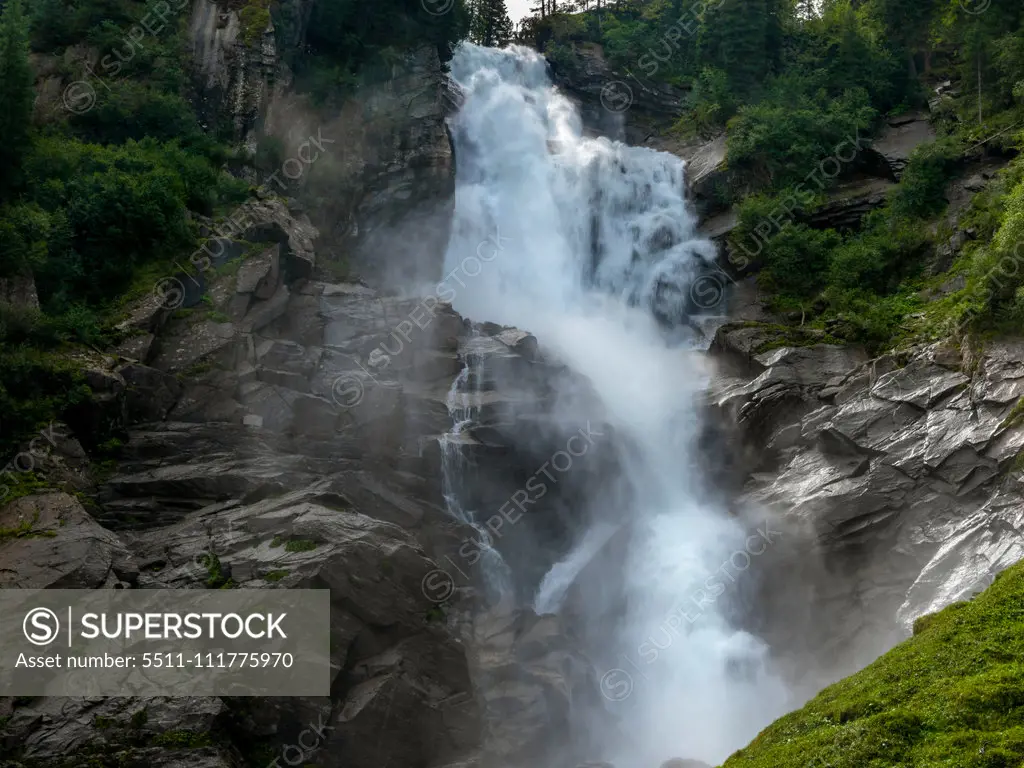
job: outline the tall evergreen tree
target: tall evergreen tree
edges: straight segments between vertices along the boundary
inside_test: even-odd
[[[492,47],[502,47],[508,44],[513,39],[514,28],[506,8],[505,0],[477,0],[471,28],[471,37],[473,41],[481,45]]]
[[[725,0],[720,4],[707,10],[700,26],[698,42],[701,63],[726,73],[730,85],[739,94],[746,95],[753,92],[764,76],[768,59],[767,53],[768,37],[768,0]]]
[[[8,191],[19,182],[21,158],[29,147],[29,132],[34,95],[32,71],[29,62],[29,25],[21,0],[9,0],[0,15],[0,191]]]
[[[895,51],[903,56],[907,64],[907,72],[910,77],[916,77],[918,73],[914,54],[924,51],[928,43],[930,26],[937,10],[937,0],[871,0],[870,10],[881,23]]]

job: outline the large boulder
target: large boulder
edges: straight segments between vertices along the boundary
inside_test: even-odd
[[[0,587],[17,589],[94,589],[113,585],[124,580],[133,581],[137,575],[133,557],[115,534],[101,527],[85,510],[76,498],[65,493],[49,492],[20,498],[0,508]]]

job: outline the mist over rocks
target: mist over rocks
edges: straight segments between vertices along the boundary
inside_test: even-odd
[[[90,392],[71,412],[33,464],[39,487],[6,481],[19,497],[0,509],[0,582],[9,586],[107,588],[320,588],[332,591],[331,695],[322,699],[0,699],[0,740],[13,768],[80,768],[82,764],[204,768],[309,764],[324,768],[707,768],[750,739],[768,721],[907,636],[916,618],[976,593],[1024,553],[1020,464],[1024,353],[1017,342],[927,344],[879,356],[773,315],[715,259],[737,216],[715,192],[728,173],[725,136],[684,145],[663,135],[688,93],[638,81],[629,113],[614,110],[627,95],[598,50],[588,49],[582,72],[554,69],[532,50],[461,48],[447,73],[436,46],[399,51],[381,77],[323,114],[293,90],[280,40],[302,41],[310,5],[287,1],[300,14],[294,29],[259,28],[247,44],[236,4],[200,1],[188,22],[203,118],[225,126],[244,150],[271,136],[293,149],[320,135],[327,150],[288,187],[266,188],[232,215],[239,227],[194,216],[206,243],[190,262],[125,309],[119,346],[81,361]],[[809,220],[814,227],[855,228],[885,203],[912,150],[935,133],[922,114],[892,119],[864,161],[868,177],[842,183]],[[0,294],[22,309],[40,304],[32,277],[0,279]],[[958,229],[950,239],[959,251],[969,236]],[[95,445],[99,433],[118,435],[111,445]]]
[[[96,494],[88,514],[74,497],[56,493],[27,496],[3,508],[13,527],[30,520],[32,535],[0,543],[3,559],[22,584],[194,588],[328,588],[332,594],[333,693],[330,700],[250,703],[183,698],[158,705],[169,710],[161,728],[194,730],[196,743],[174,759],[216,768],[239,765],[240,755],[280,753],[304,727],[322,717],[325,727],[315,755],[320,765],[412,764],[427,755],[438,765],[480,752],[486,721],[473,669],[493,680],[515,680],[535,663],[538,682],[573,658],[572,685],[600,702],[588,661],[574,652],[567,629],[547,619],[543,631],[523,628],[485,642],[498,644],[502,660],[472,661],[479,652],[453,622],[458,611],[477,611],[476,576],[461,549],[477,532],[449,517],[441,489],[439,440],[451,426],[446,397],[466,354],[485,357],[491,375],[519,377],[520,392],[494,390],[488,408],[467,436],[472,442],[479,505],[504,521],[488,528],[506,550],[539,546],[543,541],[522,518],[550,519],[550,530],[585,482],[586,472],[566,473],[530,506],[515,506],[522,479],[533,476],[571,438],[590,428],[584,414],[572,429],[545,422],[545,403],[570,384],[564,366],[546,360],[530,335],[500,325],[474,329],[446,305],[379,294],[363,286],[305,279],[281,267],[294,232],[313,238],[308,221],[272,201],[251,210],[269,212],[268,242],[247,251],[234,268],[206,270],[203,301],[171,312],[146,298],[126,310],[150,341],[135,359],[97,359],[95,379],[130,384],[109,389],[82,413],[115,413],[123,436],[114,471],[98,472],[58,428],[35,464],[42,481]],[[133,730],[133,716],[154,718],[157,703],[138,699],[110,702],[112,725],[102,741],[39,727],[52,700],[18,704],[8,725],[33,746],[18,753],[25,768],[56,764],[53,756],[115,752],[133,760],[154,759],[161,731]],[[494,701],[510,747],[536,756],[552,745],[562,721],[535,708],[561,685],[552,681]],[[510,402],[534,402],[536,418],[515,421]],[[206,720],[189,720],[186,713],[202,706],[214,707]],[[428,575],[441,571],[442,594],[428,590]],[[560,704],[562,717],[582,700],[580,691]],[[403,740],[378,739],[401,721]],[[216,329],[217,343],[201,343],[206,328]],[[598,445],[592,449],[593,472],[601,466]],[[534,732],[529,749],[519,735]]]

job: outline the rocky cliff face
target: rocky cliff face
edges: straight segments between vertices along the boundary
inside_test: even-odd
[[[740,321],[719,328],[712,350],[722,373],[711,392],[711,403],[727,424],[734,424],[737,450],[746,458],[736,504],[772,510],[803,538],[767,565],[760,605],[760,629],[768,633],[774,647],[814,651],[820,659],[845,659],[838,669],[803,671],[833,677],[854,670],[909,634],[913,619],[981,591],[998,571],[1023,557],[1021,460],[1024,432],[1017,403],[1024,392],[1024,346],[1018,341],[994,341],[978,347],[937,343],[871,359],[859,348],[816,344],[778,347],[776,332],[759,322]]]
[[[196,0],[192,7],[189,28],[195,79],[200,95],[197,105],[197,113],[207,124],[214,125],[223,120],[229,123],[236,141],[252,154],[257,150],[258,124],[266,109],[280,62],[272,22],[263,29],[251,29],[244,24],[237,4],[213,0]]]
[[[539,618],[506,602],[485,608],[477,591],[481,582],[464,549],[483,534],[453,517],[442,492],[444,437],[451,429],[450,390],[471,354],[490,379],[513,370],[540,386],[558,371],[539,356],[532,336],[493,326],[473,329],[436,298],[405,300],[384,296],[358,284],[313,280],[315,229],[278,199],[247,203],[251,227],[209,249],[220,253],[194,286],[184,273],[129,309],[123,327],[132,334],[117,355],[87,362],[94,399],[83,408],[82,424],[102,422],[125,438],[113,472],[92,465],[66,425],[55,425],[48,452],[35,471],[54,490],[26,496],[3,508],[0,528],[28,532],[0,542],[0,579],[11,588],[89,588],[327,588],[332,592],[332,695],[326,700],[140,699],[22,700],[3,702],[10,716],[1,733],[18,766],[73,766],[87,759],[213,768],[270,762],[313,722],[318,728],[315,751],[303,759],[324,766],[527,764],[557,744],[566,749],[570,709],[600,702],[592,672],[556,617]],[[535,436],[526,449],[509,439],[519,428],[507,415],[515,393],[492,391],[457,456],[482,478],[504,473],[506,485],[466,482],[481,508],[497,513],[518,487],[513,475],[532,476],[548,448]],[[526,546],[527,524],[510,536],[489,520],[489,536],[504,547]],[[193,734],[173,749],[162,748],[171,733]]]
[[[358,97],[342,107],[340,117],[329,122],[332,130],[336,125],[344,144],[344,171],[331,167],[332,178],[314,186],[313,194],[326,205],[320,207],[318,223],[324,231],[324,246],[345,255],[352,269],[369,282],[388,289],[436,281],[441,270],[454,204],[454,163],[446,122],[457,98],[434,48],[424,47],[407,53],[401,61],[391,65],[388,77],[361,89]],[[335,189],[344,190],[340,200],[347,201],[345,209],[329,200]]]
[[[577,103],[584,126],[590,132],[620,140],[632,145],[648,145],[657,148],[668,148],[664,138],[680,115],[687,91],[630,74],[615,71],[605,57],[601,46],[591,43],[580,45],[572,62],[563,64],[551,63],[554,83]]]
[[[385,67],[365,72],[359,91],[346,98],[336,98],[332,106],[316,106],[308,96],[296,93],[284,53],[302,46],[312,5],[302,0],[290,0],[281,7],[294,22],[287,40],[268,17],[265,29],[254,29],[235,3],[222,0],[196,0],[189,22],[198,97],[196,108],[209,126],[229,124],[236,143],[250,157],[268,137],[280,142],[284,155],[275,160],[283,166],[266,171],[247,170],[253,181],[307,200],[321,235],[320,247],[324,256],[380,286],[406,286],[436,278],[447,240],[453,193],[452,155],[445,122],[455,99],[435,48],[428,46],[404,52]],[[310,136],[325,136],[332,146],[311,164],[301,148]]]

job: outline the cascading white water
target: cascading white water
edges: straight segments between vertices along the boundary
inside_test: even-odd
[[[447,407],[453,421],[451,430],[441,438],[440,445],[442,456],[442,488],[448,511],[452,516],[465,523],[473,523],[469,513],[463,507],[458,492],[464,481],[464,461],[461,445],[463,437],[473,418],[475,402],[471,393],[466,395],[463,391],[473,372],[471,359],[464,366],[452,384],[447,397]]]
[[[510,597],[513,589],[511,574],[500,553],[492,547],[490,534],[476,519],[474,511],[463,504],[460,493],[466,481],[466,458],[464,454],[464,443],[471,440],[469,432],[480,410],[480,384],[483,374],[481,356],[470,351],[465,356],[465,365],[452,384],[447,397],[447,407],[453,423],[451,430],[440,438],[442,473],[442,488],[448,512],[458,520],[473,527],[479,535],[479,564],[481,579],[489,600],[496,602]]]
[[[534,609],[537,614],[557,613],[560,608],[571,585],[586,566],[617,531],[616,526],[599,523],[587,530],[581,540],[562,561],[555,564],[545,576],[538,589],[534,602]]]
[[[689,288],[714,255],[713,245],[699,237],[685,205],[682,161],[673,156],[602,139],[584,138],[576,108],[552,87],[542,56],[516,46],[502,51],[463,44],[452,62],[452,74],[466,98],[452,125],[458,163],[455,220],[446,260],[446,274],[476,253],[495,230],[506,244],[501,255],[468,282],[455,301],[456,310],[475,321],[489,320],[531,331],[543,345],[592,383],[619,438],[634,446],[624,456],[623,483],[633,504],[623,513],[632,529],[630,552],[622,578],[629,601],[622,626],[608,628],[608,646],[595,651],[632,676],[631,692],[620,708],[632,741],[602,756],[621,768],[654,768],[669,757],[682,756],[718,763],[784,710],[785,690],[765,668],[766,647],[756,637],[732,629],[721,613],[722,600],[702,602],[696,621],[673,622],[694,595],[708,595],[707,580],[745,543],[748,532],[722,509],[703,501],[700,482],[691,468],[698,422],[697,397],[707,383],[701,356],[687,345],[686,315],[693,309]],[[538,595],[538,608],[557,609],[567,575],[574,576],[589,557],[594,535],[585,535],[566,561],[555,566]],[[656,662],[644,650],[667,624],[674,625],[667,639],[658,639]],[[636,659],[646,653],[646,670]]]

